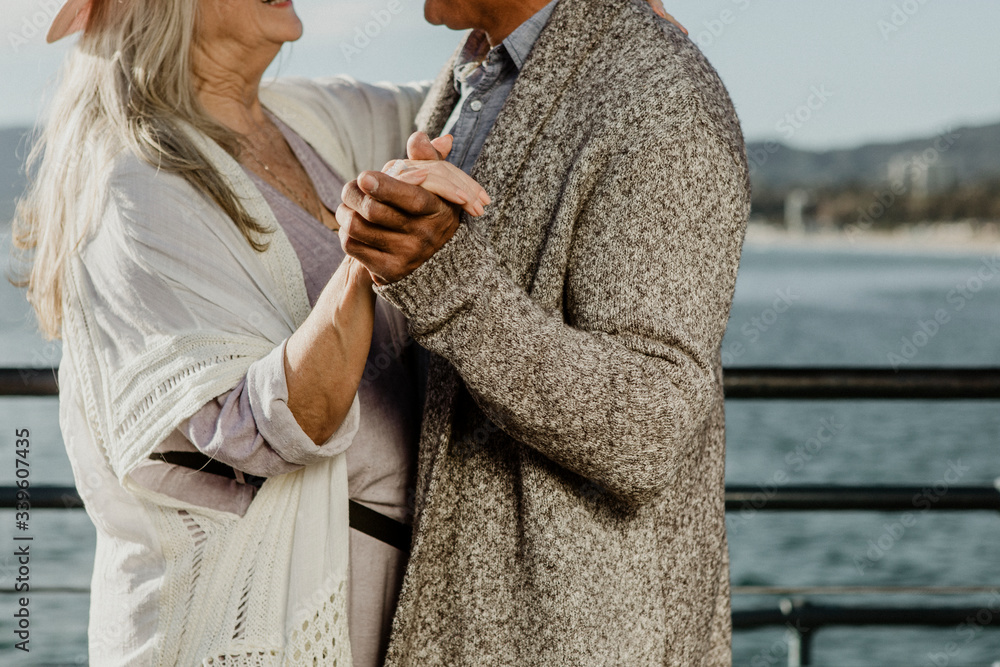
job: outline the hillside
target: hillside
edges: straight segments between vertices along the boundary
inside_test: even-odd
[[[930,166],[924,186],[937,200],[929,210],[922,198],[911,218],[937,211],[947,219],[976,216],[977,212],[996,210],[1000,205],[995,192],[1000,181],[1000,123],[987,126],[960,128],[946,134],[894,143],[872,144],[854,148],[825,151],[805,151],[773,142],[748,144],[748,156],[751,162],[755,212],[775,220],[782,219],[786,195],[793,189],[805,189],[811,194],[812,204],[823,217],[824,200],[841,202],[834,209],[845,211],[829,213],[826,217],[835,222],[841,222],[852,215],[856,207],[871,198],[871,192],[890,182],[891,165],[912,165],[914,158],[927,161]],[[14,201],[25,185],[23,164],[27,151],[26,139],[28,128],[0,129],[0,221],[7,223],[14,214]],[[905,221],[905,207],[899,206],[893,213]],[[969,208],[968,201],[979,202]]]
[[[1000,123],[981,127],[961,128],[936,136],[895,143],[872,144],[850,149],[823,151],[805,151],[775,143],[748,143],[748,156],[754,169],[753,181],[756,189],[786,191],[793,188],[840,188],[856,185],[876,186],[887,182],[889,165],[893,158],[927,154],[943,185],[979,183],[1000,176]]]

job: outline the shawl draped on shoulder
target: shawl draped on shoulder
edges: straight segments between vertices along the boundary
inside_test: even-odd
[[[60,381],[74,386],[86,424],[62,424],[100,453],[107,474],[120,484],[117,489],[88,488],[83,498],[100,531],[120,519],[102,512],[104,494],[127,494],[155,525],[156,544],[143,545],[162,552],[164,567],[158,598],[156,664],[296,665],[303,664],[350,664],[345,605],[348,549],[347,480],[343,453],[358,428],[360,413],[357,396],[345,422],[330,439],[344,444],[320,463],[266,481],[244,517],[196,506],[154,492],[134,482],[129,476],[176,427],[208,402],[235,387],[250,366],[291,336],[310,312],[299,261],[262,196],[235,160],[214,143],[189,128],[187,133],[228,182],[253,217],[268,229],[266,252],[256,252],[225,213],[177,175],[163,173],[131,156],[122,156],[111,170],[103,217],[70,262],[65,283],[63,339],[70,370]],[[366,86],[345,77],[321,81],[287,80],[266,85],[260,93],[265,106],[309,142],[334,170],[348,177],[402,155],[426,87]],[[88,472],[73,464],[78,479]]]

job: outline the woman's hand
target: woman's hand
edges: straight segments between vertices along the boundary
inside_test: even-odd
[[[688,34],[688,30],[676,20],[673,16],[666,12],[661,0],[647,0],[656,14],[677,26],[684,34]]]
[[[485,206],[491,204],[491,199],[484,189],[477,182],[455,166],[443,160],[395,160],[386,164],[382,171],[388,175],[408,184],[420,186],[447,201],[460,206],[472,216],[481,216],[485,211]],[[451,149],[449,140],[447,148]]]

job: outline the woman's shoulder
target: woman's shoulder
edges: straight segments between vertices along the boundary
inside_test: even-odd
[[[211,216],[215,217],[219,211],[206,196],[180,175],[151,164],[134,154],[123,153],[114,159],[108,172],[104,211],[129,218],[157,219]]]
[[[107,203],[112,204],[122,201],[146,201],[155,202],[167,199],[179,199],[189,202],[195,189],[179,175],[153,165],[131,152],[123,151],[111,161],[107,174],[107,190],[112,196]]]
[[[221,210],[181,176],[156,167],[136,156],[123,153],[115,158],[108,171],[97,223],[91,228],[86,245],[115,247],[122,251],[139,247],[155,247],[185,238],[201,238],[207,240],[204,230],[219,226]]]
[[[181,281],[199,267],[209,266],[232,273],[238,269],[233,259],[246,243],[236,226],[217,205],[179,175],[157,168],[138,157],[124,154],[115,159],[108,172],[99,214],[87,228],[74,255],[95,284],[107,287],[102,293],[113,294],[115,285],[130,285],[135,292],[142,285],[146,293],[169,293],[168,283]],[[128,295],[112,297],[125,299]]]

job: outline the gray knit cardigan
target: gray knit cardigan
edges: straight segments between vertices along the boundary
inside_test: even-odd
[[[720,356],[749,208],[749,181],[743,139],[732,104],[715,72],[689,40],[639,0],[562,0],[529,57],[472,173],[494,198],[486,216],[465,222],[443,248],[411,275],[377,291],[406,314],[413,337],[432,352],[420,449],[414,544],[395,621],[388,666],[729,665],[731,660],[728,562],[724,518],[724,416]],[[436,83],[417,123],[433,135],[439,132],[456,101],[449,63]]]

